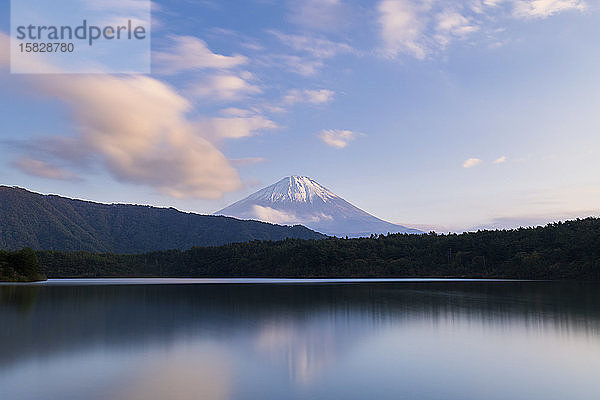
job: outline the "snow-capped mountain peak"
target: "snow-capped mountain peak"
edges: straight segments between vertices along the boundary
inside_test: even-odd
[[[321,202],[326,203],[328,200],[339,197],[332,192],[315,181],[308,177],[302,176],[291,176],[282,179],[274,184],[267,187],[255,193],[247,198],[257,201],[261,200],[277,203],[307,203],[311,204],[315,202]]]
[[[373,233],[404,232],[419,233],[419,231],[384,221],[354,206],[314,180],[305,176],[289,176],[215,213],[217,215],[225,215],[245,219],[256,219],[268,222],[282,224],[300,224],[326,234],[338,236],[367,236]]]

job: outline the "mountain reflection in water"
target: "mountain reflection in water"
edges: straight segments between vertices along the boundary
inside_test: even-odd
[[[245,399],[322,398],[531,399],[593,399],[600,391],[600,385],[594,377],[600,364],[600,284],[536,282],[407,282],[334,285],[251,284],[0,286],[0,399]]]

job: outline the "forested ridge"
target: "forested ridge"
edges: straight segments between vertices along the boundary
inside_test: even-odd
[[[356,239],[331,238],[320,240],[289,239],[281,241],[258,241],[230,244],[217,247],[194,247],[186,251],[174,250],[153,252],[135,255],[98,254],[86,252],[64,252],[48,251],[38,252],[43,272],[50,277],[119,277],[142,276],[173,277],[465,277],[531,279],[600,280],[600,218],[584,219],[551,224],[541,227],[442,235],[433,233],[421,235],[393,234]]]
[[[184,213],[172,208],[161,208],[137,205],[96,203],[51,195],[43,195],[14,187],[0,186],[0,249],[14,250],[29,247],[39,250],[110,252],[128,254],[170,249],[188,249],[194,246],[216,246],[228,243],[255,240],[281,240],[287,238],[317,239],[325,236],[302,226],[284,226],[255,221],[248,221],[225,217]]]

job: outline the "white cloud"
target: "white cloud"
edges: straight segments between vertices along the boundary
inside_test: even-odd
[[[119,78],[108,76],[89,76],[89,77],[58,79],[41,84],[45,91],[67,103],[74,113],[78,125],[79,145],[92,152],[117,180],[152,186],[163,193],[178,197],[193,197],[218,198],[224,192],[239,189],[240,183],[237,173],[218,149],[195,132],[194,124],[185,117],[191,106],[187,101],[174,92],[172,88],[157,80],[144,76]]]
[[[267,102],[261,105],[260,107],[270,113],[282,113],[287,111],[292,106],[297,104],[304,103],[315,105],[320,105],[330,103],[334,98],[335,94],[332,90],[324,89],[318,89],[314,90],[308,89],[300,90],[302,89],[291,89],[286,92],[281,99],[281,100],[275,103],[271,103]]]
[[[337,56],[341,54],[359,54],[353,47],[346,43],[336,42],[320,37],[308,36],[302,35],[288,34],[275,30],[267,31],[274,36],[297,53],[292,55],[278,55],[270,56],[266,63],[271,64],[280,60],[294,72],[304,76],[310,76],[316,74],[324,64],[323,60],[329,59]]]
[[[407,53],[419,59],[424,59],[427,53],[427,49],[421,42],[426,25],[423,17],[425,12],[429,10],[430,5],[428,0],[419,5],[410,0],[384,0],[379,3],[378,10],[381,33],[385,46],[385,50],[388,55],[393,57],[401,53]]]
[[[453,37],[463,37],[478,30],[480,28],[472,23],[468,18],[453,10],[445,10],[436,15],[436,30],[437,32],[435,36],[436,40],[443,46],[449,43]]]
[[[173,35],[169,37],[173,43],[169,51],[159,51],[153,52],[153,72],[161,74],[169,75],[191,70],[197,70],[209,68],[214,69],[227,69],[242,65],[248,62],[247,57],[240,55],[226,56],[212,52],[204,41],[198,38],[190,36],[179,36]]]
[[[323,130],[317,135],[321,140],[329,146],[341,149],[346,147],[349,143],[351,141],[361,134],[352,131],[346,130]]]
[[[521,18],[545,18],[557,13],[565,11],[574,10],[583,11],[587,9],[587,4],[581,0],[514,0],[514,16]]]
[[[278,128],[277,124],[271,120],[261,115],[255,115],[247,117],[237,117],[223,118],[219,117],[211,118],[198,122],[196,125],[208,138],[214,141],[222,139],[234,139],[257,135],[263,130]]]
[[[494,164],[500,164],[506,162],[507,158],[506,156],[502,156],[493,161]]]
[[[208,78],[203,82],[193,85],[188,91],[192,96],[204,98],[213,101],[237,101],[249,95],[257,94],[262,92],[261,88],[248,82],[248,81],[237,75],[231,74],[216,74]]]
[[[274,59],[280,59],[283,63],[289,67],[291,71],[303,76],[310,76],[314,75],[322,68],[324,64],[322,60],[309,59],[297,56],[289,55],[282,55],[278,56],[275,56]]]
[[[253,205],[252,210],[252,214],[255,219],[266,222],[277,224],[285,224],[289,225],[311,223],[323,221],[333,221],[333,216],[320,212],[305,214],[299,216],[291,212],[287,212],[271,208],[258,205]]]
[[[482,2],[485,6],[492,7],[496,7],[505,2],[507,0],[483,0]]]
[[[62,151],[47,155],[64,164],[75,166],[83,159],[90,159],[120,181],[149,186],[162,193],[178,197],[218,198],[225,192],[238,190],[242,186],[237,172],[221,152],[205,138],[215,133],[198,131],[198,126],[186,116],[191,110],[191,104],[168,85],[148,76],[70,75],[29,75],[21,77],[25,83],[33,85],[36,91],[66,105],[73,117],[74,137],[51,136],[38,143],[48,148],[62,147]],[[47,160],[31,158],[27,160],[16,161],[19,167],[39,176],[39,171]],[[63,179],[67,171],[49,169],[48,178]],[[8,42],[6,35],[0,33],[0,54],[5,53]],[[67,150],[63,148],[72,146],[73,150]]]
[[[318,59],[323,59],[332,58],[340,54],[354,53],[355,51],[351,46],[345,43],[335,42],[327,39],[316,37],[290,34],[286,34],[276,30],[270,30],[269,32],[280,40],[284,44],[299,52],[305,52]]]
[[[482,160],[478,158],[470,158],[466,160],[465,160],[463,164],[463,168],[471,168],[476,166],[482,163]]]
[[[304,90],[292,89],[287,92],[283,97],[282,102],[286,104],[291,105],[299,103],[322,104],[328,103],[332,101],[336,92],[327,89],[311,90]]]
[[[276,224],[291,224],[298,223],[298,218],[292,213],[287,213],[282,211],[276,210],[270,207],[265,207],[258,205],[253,205],[253,213],[256,218],[261,221],[268,222]]]
[[[482,37],[492,41],[498,30],[498,26],[489,27],[490,22],[496,24],[508,19],[524,19],[545,18],[564,11],[574,10],[583,11],[587,9],[585,0],[461,0],[453,2],[447,2],[440,0],[381,0],[378,5],[378,19],[383,47],[382,53],[386,56],[394,58],[405,54],[419,59],[423,59],[442,50],[454,40],[465,40],[475,32],[483,30]],[[497,44],[502,41],[493,40]]]

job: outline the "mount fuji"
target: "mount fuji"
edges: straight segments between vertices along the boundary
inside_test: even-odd
[[[328,235],[342,237],[361,237],[373,234],[400,233],[423,233],[418,230],[395,224],[382,220],[356,207],[312,179],[304,176],[289,176],[213,214],[235,217],[241,219],[252,219],[279,224],[290,225],[299,224]]]

